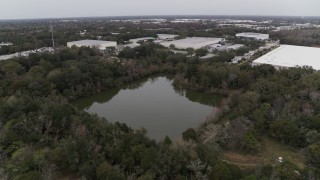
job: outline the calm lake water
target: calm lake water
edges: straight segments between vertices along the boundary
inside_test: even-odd
[[[159,76],[161,77],[152,78],[120,88],[109,90],[99,94],[80,99],[73,103],[78,108],[105,118],[111,122],[119,122],[124,123],[135,129],[145,128],[149,137],[158,141],[163,139],[166,135],[173,139],[181,136],[183,132],[189,128],[194,128],[198,127],[200,123],[204,121],[209,117],[214,116],[217,111],[216,105],[220,102],[220,98],[211,95],[178,89],[173,86],[171,80],[164,76]]]

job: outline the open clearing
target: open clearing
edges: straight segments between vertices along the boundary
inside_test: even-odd
[[[232,164],[237,165],[242,169],[251,169],[257,166],[257,165],[266,164],[272,164],[276,163],[278,158],[282,157],[284,161],[289,161],[293,163],[299,167],[300,168],[304,168],[305,166],[305,159],[303,155],[301,153],[294,149],[292,149],[287,146],[277,142],[269,138],[265,137],[264,136],[261,140],[261,152],[255,155],[245,154],[241,154],[236,152],[226,151],[223,155],[223,160],[228,163]]]

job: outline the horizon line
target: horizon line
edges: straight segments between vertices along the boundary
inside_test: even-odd
[[[0,19],[0,21],[9,21],[14,20],[12,21],[19,20],[37,20],[56,19],[69,19],[96,18],[106,18],[131,17],[165,17],[184,16],[189,16],[193,17],[200,16],[219,16],[224,17],[222,16],[237,17],[290,17],[295,18],[293,17],[304,18],[320,18],[320,16],[313,16],[309,15],[305,16],[297,15],[112,15],[109,16],[78,16],[70,17],[72,16],[66,17],[50,17],[40,18],[42,17],[36,18],[16,18]]]

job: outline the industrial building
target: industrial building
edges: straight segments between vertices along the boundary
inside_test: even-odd
[[[189,38],[177,40],[166,42],[159,43],[162,45],[166,47],[170,47],[170,45],[174,45],[175,47],[176,48],[181,49],[185,49],[189,48],[198,49],[215,44],[221,43],[224,39],[222,38],[214,38],[196,37],[193,37]]]
[[[83,47],[97,47],[101,50],[104,50],[109,47],[117,47],[117,42],[111,41],[92,40],[81,40],[79,41],[68,42],[67,44],[67,47],[71,48],[72,46]]]
[[[282,45],[276,49],[253,61],[252,65],[270,64],[277,68],[301,67],[305,66],[309,66],[316,70],[320,70],[320,48],[308,47],[300,46],[286,45]]]
[[[258,40],[268,40],[269,38],[269,34],[254,33],[252,32],[243,32],[245,33],[240,33],[236,34],[236,37],[243,38],[252,38]]]

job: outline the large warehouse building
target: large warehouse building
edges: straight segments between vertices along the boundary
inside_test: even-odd
[[[101,50],[105,50],[108,47],[117,47],[117,42],[109,41],[92,40],[81,40],[79,41],[68,42],[67,44],[67,47],[71,48],[73,46],[82,47],[86,46],[84,47],[97,47]]]
[[[282,45],[276,49],[253,61],[252,65],[270,64],[278,68],[285,68],[294,67],[299,66],[297,67],[310,66],[316,70],[320,70],[320,48],[309,47],[299,46],[286,45]]]
[[[195,37],[190,37],[192,38],[188,38],[179,40],[172,41],[159,43],[162,45],[166,47],[170,47],[170,45],[174,45],[176,47],[174,48],[183,49],[192,48],[197,49],[211,45],[221,43],[219,42],[223,41],[223,38],[213,38]]]
[[[252,32],[243,32],[245,33],[240,33],[236,34],[236,37],[246,38],[250,38],[258,40],[268,40],[269,38],[269,34],[254,33]]]

